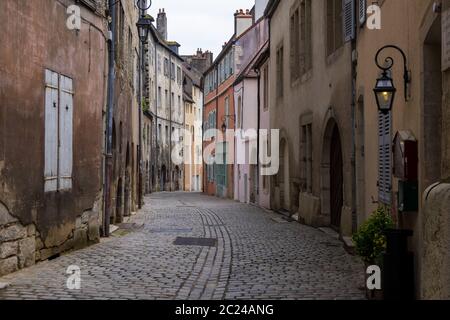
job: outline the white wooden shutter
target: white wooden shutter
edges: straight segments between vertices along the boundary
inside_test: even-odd
[[[358,0],[359,3],[358,8],[359,9],[358,13],[360,26],[362,26],[366,21],[366,17],[367,11],[366,13],[367,7],[367,1],[365,0]]]
[[[392,162],[391,143],[391,113],[387,114],[379,113],[379,187],[379,202],[386,204],[391,204],[392,167],[391,162]]]
[[[45,126],[45,147],[44,190],[46,192],[56,191],[58,187],[58,141],[58,74],[46,69],[45,74]]]
[[[344,41],[347,42],[353,40],[355,37],[355,9],[354,0],[344,0],[343,3],[343,15]]]
[[[60,78],[60,108],[59,117],[60,121],[59,126],[59,138],[60,142],[59,149],[59,190],[67,190],[72,188],[72,178],[73,156],[73,86],[72,79],[62,76]]]

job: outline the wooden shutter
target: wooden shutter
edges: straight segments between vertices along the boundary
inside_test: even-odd
[[[58,74],[46,69],[45,74],[45,137],[45,151],[44,188],[45,192],[50,192],[58,190],[58,111]]]
[[[366,0],[358,0],[359,4],[358,6],[359,14],[358,12],[360,26],[361,26],[366,22],[366,18],[367,2]]]
[[[59,190],[67,190],[72,188],[72,178],[73,156],[73,86],[72,79],[62,76],[60,78],[60,99],[59,122],[59,141],[60,139],[59,148]]]
[[[391,204],[391,200],[392,168],[391,161],[392,163],[391,144],[391,114],[386,114],[379,113],[379,181],[379,202],[386,204]]]
[[[354,0],[344,0],[343,3],[343,15],[344,41],[347,42],[353,40],[355,37],[355,9]]]

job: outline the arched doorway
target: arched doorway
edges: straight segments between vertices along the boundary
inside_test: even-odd
[[[167,172],[166,167],[164,164],[161,168],[161,176],[160,187],[161,191],[165,191],[165,187],[167,179]]]
[[[180,180],[180,170],[178,166],[175,167],[174,178],[174,187],[175,191],[179,191],[180,189],[179,178]]]
[[[120,223],[123,221],[123,213],[122,198],[123,194],[122,179],[120,178],[117,185],[116,198],[116,209],[115,222]]]
[[[288,147],[287,140],[283,138],[280,142],[280,159],[279,161],[280,165],[279,170],[277,176],[277,185],[279,192],[279,209],[285,211],[290,212],[290,187],[289,164],[289,151]]]
[[[125,177],[125,183],[124,190],[125,188],[124,197],[124,216],[129,216],[131,213],[130,203],[131,191],[131,165],[130,160],[131,156],[131,152],[130,147],[128,142],[127,144],[126,156]]]
[[[329,119],[324,133],[321,169],[321,202],[322,214],[324,217],[326,222],[334,229],[340,231],[342,209],[343,205],[343,165],[342,146],[340,132],[335,120],[332,118]]]

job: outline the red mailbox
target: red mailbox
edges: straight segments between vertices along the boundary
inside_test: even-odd
[[[399,179],[403,181],[418,181],[418,142],[410,130],[406,130],[404,131],[398,131],[394,139],[393,153],[394,155],[394,176]]]

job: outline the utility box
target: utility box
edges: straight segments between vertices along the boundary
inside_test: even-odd
[[[403,213],[410,212],[418,212],[418,205],[419,201],[418,196],[418,185],[417,181],[404,181],[400,180],[398,186],[398,210]]]
[[[418,142],[410,130],[406,130],[404,131],[398,131],[394,139],[393,154],[394,152],[394,170],[393,175],[397,178],[404,181],[418,181]]]

